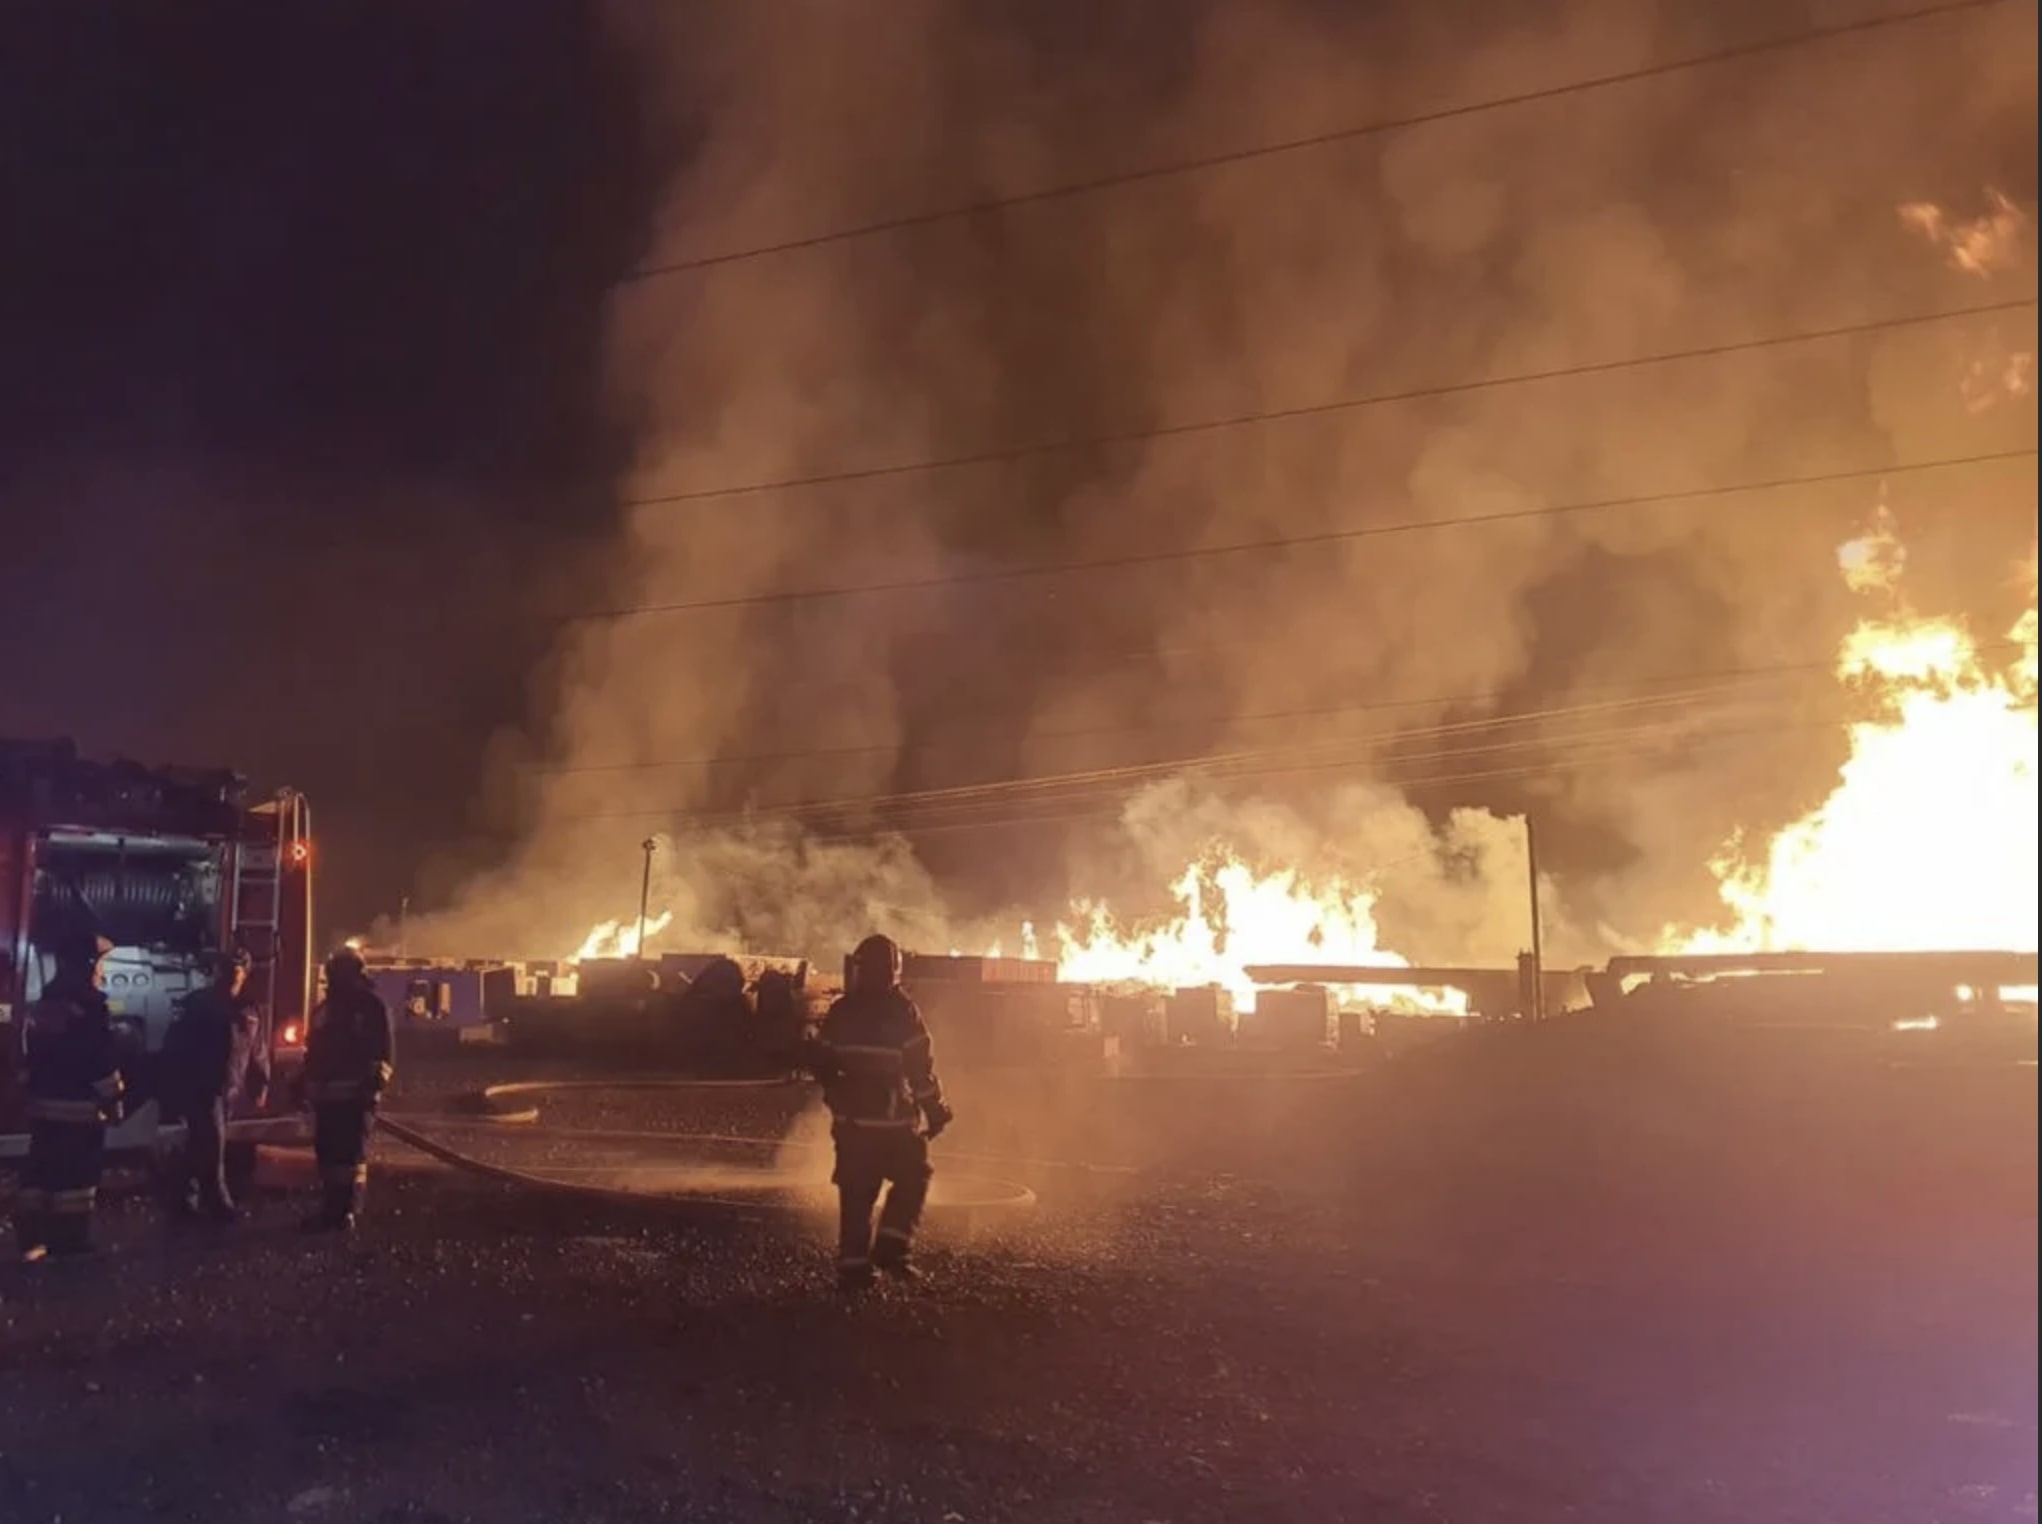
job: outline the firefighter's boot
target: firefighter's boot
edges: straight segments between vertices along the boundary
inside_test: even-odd
[[[323,1188],[321,1208],[302,1224],[303,1231],[310,1233],[349,1233],[356,1227],[362,1192],[360,1187],[352,1183],[343,1185],[334,1183]]]
[[[874,1284],[875,1272],[871,1263],[858,1264],[839,1264],[837,1271],[836,1285],[839,1292],[846,1294],[856,1294],[868,1289]]]
[[[920,1279],[920,1272],[913,1262],[910,1237],[898,1229],[882,1226],[877,1235],[872,1254],[872,1263],[877,1271],[893,1279],[912,1282]]]

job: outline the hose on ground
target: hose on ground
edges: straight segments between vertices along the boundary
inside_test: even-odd
[[[805,1207],[769,1200],[739,1200],[707,1194],[666,1195],[565,1182],[490,1163],[455,1149],[386,1113],[379,1120],[381,1129],[411,1148],[459,1172],[511,1187],[583,1202],[596,1202],[642,1210],[649,1206],[682,1211],[803,1211]],[[599,1081],[515,1082],[481,1091],[484,1101],[505,1093],[525,1093],[558,1088],[595,1089],[683,1089],[713,1087],[764,1088],[787,1085],[790,1081],[704,1081],[673,1079],[628,1081],[611,1084]],[[1025,1184],[987,1177],[970,1177],[998,1188],[1001,1193],[994,1201],[974,1203],[972,1210],[1031,1208],[1038,1203],[1035,1193]],[[777,1146],[764,1140],[727,1135],[660,1134],[671,1141],[722,1141],[758,1147]],[[475,1116],[445,1118],[449,1121],[475,1121]],[[933,1210],[944,1210],[941,1203],[931,1203]]]
[[[379,1128],[413,1149],[460,1172],[501,1184],[558,1198],[628,1207],[636,1210],[664,1207],[697,1209],[707,1207],[758,1209],[762,1203],[743,1203],[707,1196],[681,1198],[559,1181],[489,1163],[449,1147],[386,1115],[379,1119]]]
[[[612,1083],[599,1080],[550,1081],[519,1081],[489,1086],[459,1098],[462,1109],[446,1120],[464,1124],[525,1126],[538,1123],[541,1114],[536,1106],[496,1110],[499,1098],[558,1090],[684,1090],[700,1088],[782,1088],[798,1081],[698,1080],[683,1078],[643,1078]],[[789,1148],[818,1152],[827,1150],[831,1144],[762,1139],[736,1134],[639,1130],[546,1128],[547,1136],[565,1140],[685,1143]],[[946,1149],[943,1156],[951,1160],[1032,1169],[1123,1175],[1140,1174],[1137,1166],[1037,1158]]]

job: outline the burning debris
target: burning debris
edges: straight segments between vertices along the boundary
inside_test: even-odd
[[[1247,971],[1252,964],[1319,961],[1399,968],[1409,960],[1382,948],[1373,912],[1379,891],[1334,878],[1314,888],[1293,868],[1258,874],[1224,846],[1215,848],[1216,861],[1191,865],[1171,888],[1179,913],[1159,922],[1123,927],[1105,904],[1082,902],[1075,906],[1075,923],[1057,926],[1060,977],[1068,981],[1119,987],[1192,988],[1210,986],[1227,990],[1240,1012],[1257,1009],[1257,984]],[[1465,1006],[1411,987],[1372,991],[1373,1000],[1392,1006],[1455,1011]]]

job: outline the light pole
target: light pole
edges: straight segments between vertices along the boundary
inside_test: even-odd
[[[1532,975],[1528,1016],[1535,1020],[1544,1018],[1543,961],[1543,929],[1540,896],[1536,836],[1529,808],[1525,816],[1525,840],[1528,876]]]
[[[653,857],[656,850],[656,839],[649,837],[642,841],[641,847],[644,857],[635,956],[642,961],[645,955],[645,941],[649,904],[650,882]]]

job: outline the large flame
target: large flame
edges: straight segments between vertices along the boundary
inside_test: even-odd
[[[2024,567],[2028,606],[2009,633],[2010,652],[1999,662],[1989,659],[1959,620],[1915,617],[1901,603],[1890,616],[1865,620],[1844,640],[1836,666],[1840,680],[1875,704],[1875,715],[1850,727],[1850,754],[1828,799],[1754,851],[1733,840],[1714,864],[1733,925],[1684,940],[1689,950],[2034,950],[2037,946],[2037,625],[2034,558]],[[1854,590],[1897,595],[1904,556],[1884,518],[1869,536],[1845,546],[1839,560]]]
[[[1255,964],[1314,963],[1386,968],[1408,967],[1408,960],[1379,947],[1374,914],[1376,891],[1333,879],[1312,886],[1291,868],[1258,873],[1226,847],[1214,846],[1205,862],[1190,864],[1171,888],[1177,911],[1155,923],[1123,926],[1104,903],[1081,902],[1073,906],[1075,923],[1056,926],[1059,978],[1068,982],[1177,988],[1218,985],[1231,992],[1239,1010],[1254,1010],[1256,985],[1244,971]],[[1344,1004],[1462,1013],[1466,997],[1459,991],[1430,992],[1402,986],[1338,990]]]
[[[1063,981],[1111,987],[1185,988],[1218,985],[1233,994],[1238,1011],[1254,1010],[1256,986],[1245,969],[1256,964],[1315,963],[1391,968],[1409,967],[1408,960],[1379,946],[1374,914],[1377,892],[1334,878],[1310,884],[1300,872],[1285,868],[1258,873],[1224,844],[1214,844],[1202,860],[1186,867],[1171,889],[1176,911],[1154,920],[1124,923],[1103,901],[1077,901],[1044,948],[1032,925],[1022,925],[1018,951],[1024,959],[1052,954]],[[1373,986],[1335,990],[1345,1005],[1463,1014],[1468,1002],[1460,991]],[[569,961],[633,957],[640,950],[637,921],[609,920],[593,926]],[[648,941],[673,923],[671,910],[649,918],[644,932]],[[998,942],[985,949],[988,956],[1001,957],[1006,949]]]
[[[579,963],[586,960],[636,957],[642,948],[639,923],[635,919],[629,922],[614,920],[604,921],[591,928],[578,949],[567,961]],[[648,918],[644,923],[643,938],[647,940],[665,930],[674,920],[672,911],[668,910]]]
[[[1668,931],[1665,946],[1687,952],[2029,950],[2037,948],[2037,620],[2033,555],[2023,569],[2027,604],[2004,645],[1982,650],[1961,620],[1914,615],[1901,598],[1906,550],[1883,510],[1867,533],[1839,549],[1838,568],[1854,592],[1890,601],[1888,610],[1860,622],[1838,649],[1836,676],[1870,711],[1849,728],[1850,752],[1827,799],[1764,842],[1733,838],[1712,863],[1728,917],[1713,929]],[[1288,963],[1407,967],[1408,960],[1379,946],[1376,888],[1287,866],[1255,866],[1221,840],[1181,870],[1170,891],[1175,908],[1152,921],[1125,920],[1104,902],[1081,900],[1041,943],[1066,982],[1163,988],[1224,986],[1244,1011],[1255,1007],[1252,965]],[[1399,986],[1339,990],[1343,1003],[1442,1012],[1465,1012],[1464,994]],[[636,919],[604,921],[590,929],[572,959],[632,957],[640,950]],[[674,923],[669,910],[645,923],[648,940]],[[1038,956],[1035,928],[1023,925],[1020,953]]]

